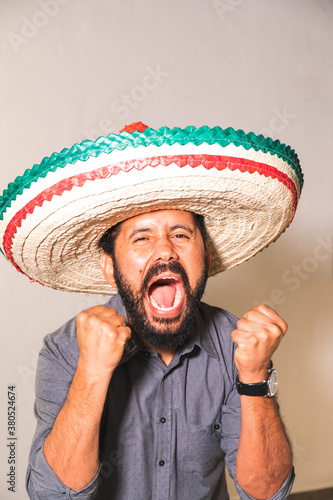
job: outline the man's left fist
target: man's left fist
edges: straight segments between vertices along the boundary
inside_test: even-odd
[[[244,383],[256,383],[261,382],[267,377],[267,373],[272,355],[278,347],[287,330],[287,324],[274,310],[264,305],[252,307],[250,311],[244,314],[237,324],[237,329],[232,332],[232,340],[238,347],[235,351],[234,359],[237,368],[240,381]]]

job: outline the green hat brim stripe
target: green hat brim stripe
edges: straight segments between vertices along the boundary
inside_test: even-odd
[[[204,126],[197,128],[193,126],[189,126],[183,129],[176,127],[171,129],[167,127],[162,127],[156,130],[148,128],[142,132],[134,131],[133,133],[123,132],[119,134],[111,134],[106,137],[101,137],[94,141],[85,140],[79,144],[74,144],[72,148],[65,148],[59,153],[54,153],[49,157],[45,157],[42,162],[25,171],[23,175],[16,178],[14,182],[10,183],[0,199],[0,221],[4,213],[16,197],[22,194],[23,190],[30,187],[32,183],[52,172],[69,164],[73,164],[77,161],[85,161],[92,157],[97,157],[103,153],[109,154],[114,150],[123,150],[128,147],[149,146],[149,145],[160,146],[164,144],[171,145],[176,143],[183,145],[191,143],[197,146],[206,143],[210,145],[217,144],[224,147],[231,143],[237,146],[241,146],[247,150],[252,149],[277,156],[287,162],[294,171],[299,181],[301,191],[303,184],[303,176],[300,166],[298,157],[294,150],[279,141],[266,138],[262,135],[256,135],[252,132],[247,134],[242,130],[236,130],[232,128],[222,129],[218,126],[211,128]]]

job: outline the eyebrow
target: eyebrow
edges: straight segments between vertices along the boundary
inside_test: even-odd
[[[150,232],[151,234],[152,230],[151,228],[136,228],[138,229],[134,229],[131,233],[130,232],[129,239],[136,235],[137,234],[145,232]]]
[[[187,231],[191,234],[195,233],[194,232],[190,227],[184,224],[178,224],[173,226],[169,229],[172,231],[179,229],[183,229]]]
[[[151,233],[153,232],[152,228],[148,228],[137,228],[132,231],[129,236],[129,239],[133,238],[136,235],[142,233]],[[191,235],[194,234],[194,231],[188,226],[184,224],[177,224],[171,227],[170,226],[170,231],[173,231],[179,229],[183,229],[189,232]]]

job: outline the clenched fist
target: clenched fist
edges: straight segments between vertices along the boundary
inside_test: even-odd
[[[287,330],[287,324],[274,310],[264,305],[252,307],[237,323],[237,329],[232,332],[232,340],[238,346],[235,352],[234,358],[236,366],[238,370],[239,378],[243,383],[257,383],[262,381],[266,378],[270,360],[273,354],[278,347]]]
[[[106,307],[102,305],[98,305],[81,312],[77,317],[77,338],[80,351],[80,361],[86,366],[90,373],[96,376],[111,375],[120,362],[126,341],[130,338],[131,332],[130,328],[125,325],[125,319],[122,315],[118,315],[116,309]]]

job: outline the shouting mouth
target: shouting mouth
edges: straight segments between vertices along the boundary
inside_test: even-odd
[[[148,303],[153,313],[159,316],[178,316],[183,305],[185,296],[184,287],[182,281],[178,278],[174,276],[157,276],[149,286],[147,296]]]

